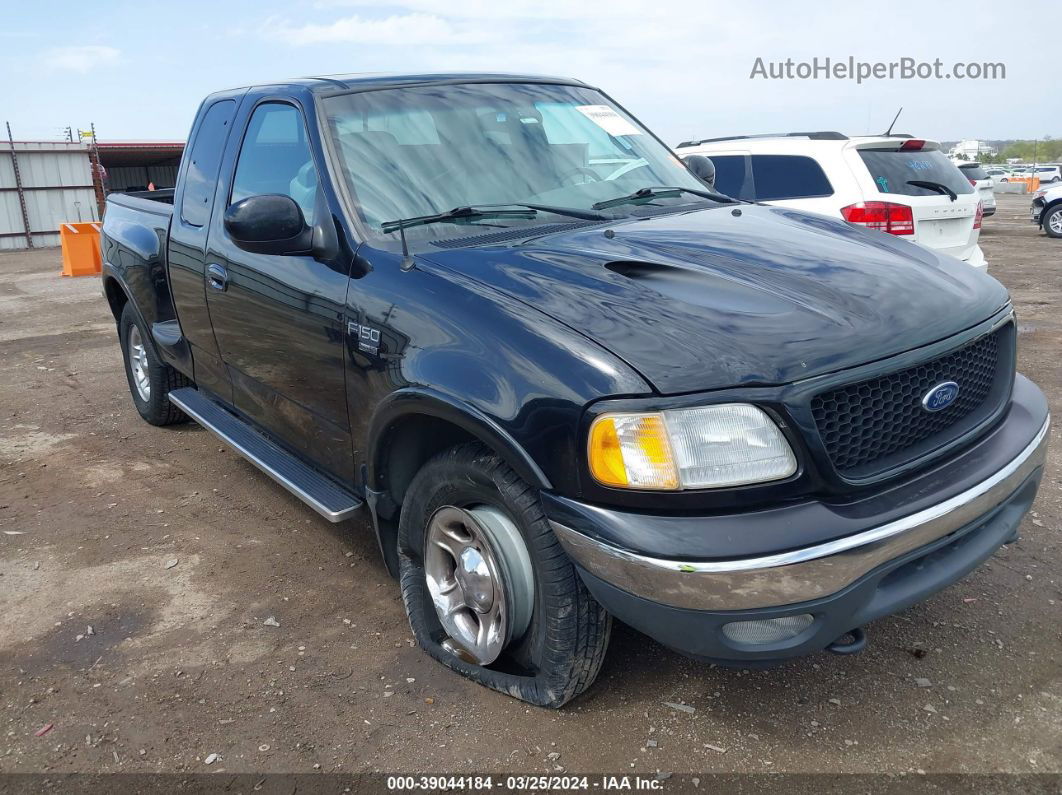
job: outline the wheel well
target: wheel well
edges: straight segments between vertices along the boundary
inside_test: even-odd
[[[482,441],[464,428],[441,418],[425,415],[406,415],[393,425],[381,443],[385,452],[381,458],[378,478],[379,482],[373,486],[387,493],[397,506],[401,504],[411,481],[423,465],[435,455],[458,444],[473,441]]]
[[[128,301],[128,297],[116,279],[112,278],[107,278],[104,283],[104,290],[110,308],[116,322],[120,320],[123,309]]]

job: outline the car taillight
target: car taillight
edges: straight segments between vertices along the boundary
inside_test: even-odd
[[[979,201],[976,211],[974,220],[973,229],[981,229],[984,213],[983,203]]]
[[[870,201],[853,204],[841,209],[842,217],[848,222],[896,235],[914,235],[914,221],[912,208],[906,205],[889,202]]]
[[[921,139],[908,139],[901,145],[900,149],[907,151],[919,151],[923,149],[925,145],[925,140]]]
[[[968,181],[970,182],[971,186],[975,187],[976,189],[977,185],[977,181],[973,179],[969,179]]]

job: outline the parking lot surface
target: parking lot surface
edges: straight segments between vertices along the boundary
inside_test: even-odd
[[[821,654],[763,671],[726,670],[688,660],[619,625],[600,677],[591,690],[561,711],[544,711],[476,686],[435,664],[413,646],[396,584],[384,571],[366,521],[330,526],[195,424],[159,429],[141,422],[129,398],[114,327],[96,279],[61,280],[58,249],[0,254],[0,771],[226,771],[611,772],[1062,772],[1062,498],[1056,430],[1040,497],[1022,527],[1022,540],[1005,548],[972,575],[911,610],[868,627],[869,649],[851,658]],[[1029,197],[1000,194],[998,215],[986,220],[981,240],[993,275],[1009,287],[1018,311],[1020,369],[1044,388],[1056,417],[1062,417],[1062,241],[1047,239],[1027,221]]]

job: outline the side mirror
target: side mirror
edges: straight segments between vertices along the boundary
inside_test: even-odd
[[[708,157],[701,155],[689,155],[683,158],[683,161],[687,167],[695,176],[714,190],[715,186],[716,172],[715,166]]]
[[[291,197],[279,194],[265,194],[246,198],[228,207],[224,215],[224,228],[232,240],[239,248],[254,253],[278,255],[309,254],[312,247],[313,230],[306,224],[301,208]]]

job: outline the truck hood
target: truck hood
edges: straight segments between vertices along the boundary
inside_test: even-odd
[[[781,384],[873,361],[943,339],[987,319],[1008,302],[1007,292],[997,281],[962,262],[886,234],[867,231],[830,218],[779,207],[747,205],[739,209],[724,207],[619,222],[545,235],[514,246],[469,247],[425,254],[427,259],[523,301],[594,340],[632,366],[661,393],[670,394],[737,386]]]

